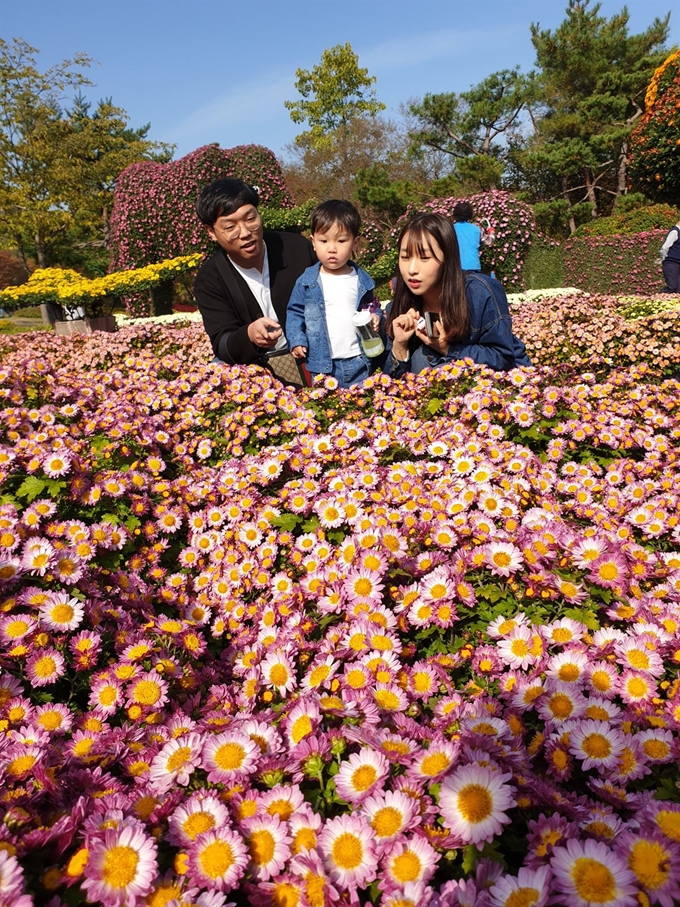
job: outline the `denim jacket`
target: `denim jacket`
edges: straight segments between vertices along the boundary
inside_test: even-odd
[[[328,374],[332,371],[331,347],[327,327],[324,296],[319,278],[320,264],[318,263],[306,269],[296,282],[288,303],[285,332],[289,347],[304,346],[307,350],[306,365],[310,372]],[[352,262],[348,262],[358,273],[358,290],[356,308],[367,307],[373,299],[374,282],[369,274]],[[361,353],[362,358],[369,360]]]
[[[511,318],[504,289],[498,281],[485,275],[467,274],[465,284],[470,320],[470,334],[465,340],[450,343],[446,356],[441,355],[414,336],[409,343],[410,358],[403,363],[395,358],[390,347],[384,369],[387,374],[397,378],[408,372],[418,373],[428,368],[436,368],[455,360],[470,358],[476,363],[484,365],[498,371],[506,371],[518,366],[531,366],[523,342],[513,335]]]

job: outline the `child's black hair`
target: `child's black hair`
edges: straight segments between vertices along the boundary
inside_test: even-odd
[[[468,202],[459,202],[454,206],[453,213],[454,221],[459,222],[467,222],[473,219],[473,206]]]
[[[356,207],[346,200],[330,199],[316,206],[311,213],[310,219],[311,233],[325,233],[336,224],[350,232],[354,238],[359,235],[361,227],[361,217]]]
[[[202,191],[196,203],[196,211],[201,222],[207,226],[212,227],[219,217],[231,215],[242,206],[250,204],[257,207],[259,203],[259,198],[256,190],[240,179],[225,178],[216,181],[205,187]]]

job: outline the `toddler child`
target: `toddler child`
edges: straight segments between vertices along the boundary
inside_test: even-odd
[[[356,249],[361,223],[359,212],[351,203],[343,200],[329,200],[315,207],[311,215],[311,240],[319,262],[305,270],[296,283],[288,303],[285,332],[293,357],[305,360],[312,377],[321,374],[334,376],[342,388],[359,384],[367,378],[370,372],[369,358],[362,351],[353,317],[358,308],[368,309],[373,301],[374,280],[350,259]],[[380,323],[379,314],[372,313],[372,327],[377,330]]]

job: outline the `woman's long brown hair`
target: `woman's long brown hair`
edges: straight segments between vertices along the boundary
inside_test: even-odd
[[[398,241],[399,251],[405,236],[407,240],[406,248],[409,254],[434,254],[431,248],[430,238],[435,240],[442,250],[443,260],[440,301],[441,321],[447,341],[463,340],[469,333],[469,311],[465,290],[465,278],[460,263],[459,247],[453,226],[442,215],[431,213],[421,213],[413,217],[403,228]],[[388,332],[392,336],[392,322],[398,316],[414,308],[419,312],[423,311],[422,298],[413,294],[398,269],[394,296],[386,325]]]

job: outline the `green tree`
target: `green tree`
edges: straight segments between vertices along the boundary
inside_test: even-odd
[[[643,113],[645,89],[654,70],[665,57],[664,44],[668,35],[669,14],[662,20],[657,17],[645,32],[635,35],[628,33],[629,14],[626,7],[611,19],[601,16],[599,2],[590,7],[590,0],[569,0],[566,18],[555,31],[541,30],[538,24],[531,25],[532,42],[536,52],[538,70],[537,79],[538,96],[543,104],[542,115],[535,120],[536,133],[520,159],[521,167],[552,172],[557,187],[553,201],[563,208],[566,200],[571,229],[575,228],[574,206],[588,204],[593,217],[612,206],[601,197],[613,199],[627,191],[627,168],[630,133],[635,122]]]
[[[88,254],[78,255],[78,244],[82,250],[99,245],[102,253],[107,240],[108,214],[115,176],[131,163],[158,155],[166,159],[171,148],[147,141],[145,127],[141,130],[129,130],[126,112],[103,100],[92,114],[80,95],[81,89],[92,84],[83,72],[93,61],[83,52],[41,73],[36,60],[37,50],[21,39],[14,39],[10,44],[0,38],[0,242],[18,250],[24,261],[33,257],[40,268],[58,262],[84,266],[88,263]],[[106,255],[100,254],[95,270],[106,265]]]
[[[324,50],[320,63],[311,70],[297,69],[295,87],[303,100],[284,102],[294,123],[309,123],[309,129],[296,137],[298,145],[315,148],[334,145],[337,131],[344,131],[358,115],[373,117],[386,107],[375,98],[375,76],[369,76],[367,68],[359,67],[358,57],[349,43]]]
[[[426,94],[423,99],[409,102],[406,110],[413,124],[410,131],[411,153],[416,156],[421,155],[424,149],[434,149],[452,156],[456,161],[456,172],[461,180],[482,189],[493,189],[499,184],[503,171],[503,147],[499,140],[518,126],[521,113],[533,100],[533,77],[522,74],[516,69],[495,72],[467,91],[459,94],[454,93]]]

